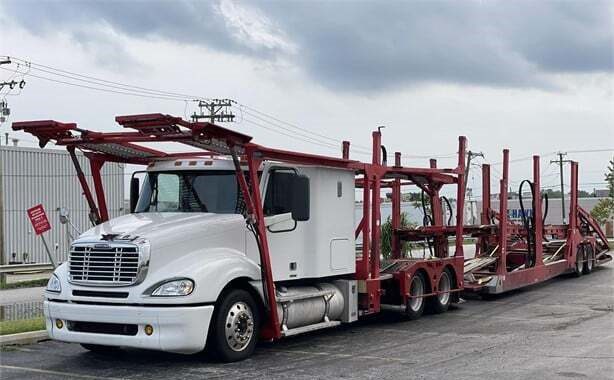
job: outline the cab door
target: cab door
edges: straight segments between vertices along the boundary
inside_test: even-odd
[[[272,265],[274,281],[297,279],[302,277],[302,265],[305,258],[306,245],[309,244],[305,235],[306,225],[309,218],[309,179],[300,173],[297,168],[284,166],[269,166],[263,177],[263,208],[269,249]]]

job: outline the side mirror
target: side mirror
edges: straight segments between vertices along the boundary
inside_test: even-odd
[[[139,197],[140,183],[139,179],[135,177],[131,177],[130,188],[130,213],[133,213],[135,211]]]
[[[301,175],[293,176],[292,187],[292,218],[296,221],[305,221],[309,220],[310,214],[310,203],[309,180],[308,176]]]

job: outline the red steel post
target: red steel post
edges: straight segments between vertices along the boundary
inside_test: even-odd
[[[95,225],[100,224],[101,218],[99,213],[98,208],[95,202],[89,186],[82,170],[81,166],[75,153],[75,147],[71,146],[67,146],[67,150],[69,153],[77,174],[77,177],[79,181],[90,210],[89,215],[90,221]]]
[[[348,160],[349,158],[350,146],[350,142],[348,141],[343,141],[342,144],[342,158]]]
[[[569,216],[569,228],[572,232],[576,230],[577,226],[578,208],[578,163],[574,161],[571,162],[570,195]]]
[[[266,294],[270,317],[267,324],[263,329],[263,335],[269,339],[281,337],[281,332],[279,318],[277,311],[275,289],[267,237],[264,218],[263,206],[259,183],[258,172],[261,160],[254,157],[254,153],[253,148],[249,147],[246,149],[252,196],[252,200],[254,204],[254,215],[256,228],[258,229],[260,257]]]
[[[534,204],[533,214],[534,224],[535,266],[543,265],[543,247],[542,243],[543,239],[543,230],[542,207],[541,196],[540,173],[540,157],[536,155],[533,158],[533,185],[534,189],[533,194],[533,206]]]
[[[399,179],[395,179],[392,185],[392,211],[391,221],[392,233],[390,234],[391,242],[391,256],[393,259],[397,259],[401,257],[400,242],[398,238],[398,235],[393,232],[400,228],[401,210],[401,202],[400,181]]]
[[[466,145],[466,137],[460,135],[459,139],[458,166],[459,171],[457,179],[457,199],[456,222],[456,236],[455,238],[456,248],[455,257],[464,257],[463,242],[464,212],[464,204],[465,194],[464,189],[465,173],[466,169],[465,165]]]
[[[370,276],[373,280],[379,278],[381,245],[380,236],[381,217],[380,212],[380,185],[380,175],[378,170],[373,170],[372,177],[373,182],[372,199],[372,211],[371,216],[372,220],[371,227],[371,255]],[[372,162],[374,169],[381,165],[381,131],[373,131],[373,151]]]
[[[101,177],[101,171],[104,161],[97,159],[89,158],[90,166],[93,178],[94,187],[96,195],[100,217],[100,222],[105,222],[109,220],[108,210],[106,203],[104,189]]]
[[[361,223],[362,227],[362,259],[357,261],[356,275],[358,280],[366,280],[369,276],[370,246],[370,231],[371,221],[370,217],[371,205],[370,199],[371,186],[370,171],[367,165],[364,172],[363,189],[363,215]]]
[[[506,260],[507,250],[508,226],[508,215],[507,211],[508,203],[508,185],[509,163],[509,150],[505,149],[503,151],[503,177],[500,181],[500,199],[499,216],[500,214],[499,223],[499,254],[500,256],[499,265],[496,272],[500,275],[505,275],[507,272]]]

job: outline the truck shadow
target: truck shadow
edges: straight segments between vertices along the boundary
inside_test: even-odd
[[[480,296],[467,297],[463,296],[464,302],[451,305],[447,313],[439,314],[426,313],[419,320],[410,320],[398,313],[386,312],[368,317],[352,324],[342,325],[332,328],[314,331],[304,334],[283,339],[276,342],[259,342],[253,356],[244,361],[266,365],[274,365],[276,359],[270,353],[289,352],[296,350],[323,350],[332,341],[344,342],[348,344],[365,339],[385,342],[387,338],[379,335],[375,332],[387,331],[393,334],[398,333],[401,340],[405,334],[418,334],[433,327],[448,325],[452,319],[457,319],[456,313],[464,309],[472,309],[482,304],[488,305],[490,301],[482,301]],[[236,368],[235,363],[221,363],[206,351],[201,353],[186,355],[138,349],[127,348],[104,354],[98,354],[84,350],[78,357],[81,365],[92,368],[107,366],[112,363],[122,366],[129,363],[131,368],[140,368],[147,369],[172,366],[180,368],[194,366],[202,368],[203,366],[219,370]],[[577,285],[576,280],[582,282],[583,278],[575,278],[573,274],[566,274],[542,283],[496,295],[489,296],[488,300],[504,302],[516,302],[524,300],[528,303],[536,300],[520,297],[533,291],[569,281]],[[609,279],[612,274],[613,266],[596,267],[590,278]],[[535,295],[539,298],[543,296],[543,292]]]

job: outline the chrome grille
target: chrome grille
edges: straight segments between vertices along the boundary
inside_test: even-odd
[[[71,248],[69,262],[69,272],[71,282],[81,284],[116,286],[129,285],[133,284],[137,281],[140,267],[139,250],[137,246],[131,245],[124,245],[106,244],[94,243],[96,244],[73,245]]]

